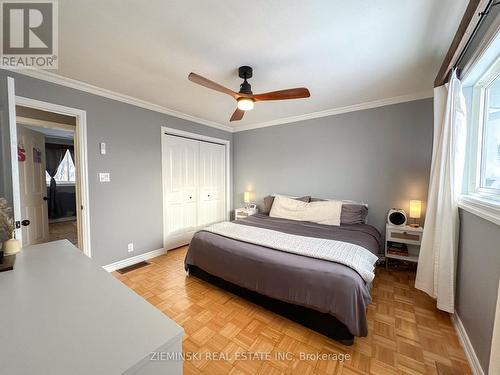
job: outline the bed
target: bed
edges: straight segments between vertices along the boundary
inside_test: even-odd
[[[247,298],[287,317],[346,344],[352,344],[354,336],[366,336],[368,332],[366,310],[371,301],[370,291],[371,283],[364,280],[359,273],[343,264],[282,251],[248,242],[238,240],[204,230],[195,234],[190,244],[185,260],[185,268],[189,273]],[[375,228],[366,224],[358,224],[334,226],[271,217],[263,214],[257,214],[232,222],[239,225],[267,229],[283,233],[307,237],[336,240],[357,245],[377,255],[381,247],[381,235]]]

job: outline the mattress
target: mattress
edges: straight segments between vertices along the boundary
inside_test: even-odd
[[[370,290],[371,285],[365,282],[357,272],[347,266],[329,261],[297,255],[236,240],[201,230],[195,234],[190,244],[185,260],[186,271],[192,265],[200,268],[206,272],[242,287],[275,299],[307,307],[334,316],[345,325],[354,336],[366,336],[368,332],[366,309],[371,302]],[[254,226],[307,237],[325,238],[352,243],[361,246],[375,254],[379,254],[381,247],[381,235],[375,228],[366,224],[332,226],[274,218],[261,214],[257,214],[234,222],[241,225]]]

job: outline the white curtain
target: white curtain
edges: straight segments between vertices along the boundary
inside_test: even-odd
[[[415,287],[424,291],[437,300],[437,307],[442,310],[454,313],[456,258],[458,243],[459,219],[457,201],[461,190],[465,156],[466,130],[466,107],[461,84],[454,71],[447,85],[435,88],[434,93],[434,132],[432,162],[425,223],[416,277]]]

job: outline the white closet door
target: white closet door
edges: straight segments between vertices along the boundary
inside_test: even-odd
[[[163,160],[163,172],[164,196],[166,232],[165,247],[172,248],[188,244],[197,227],[197,200],[199,149],[199,141],[174,136],[164,135]]]
[[[226,173],[225,168],[226,163],[225,158],[225,146],[223,145],[205,142],[200,142],[199,169],[199,200],[198,223],[200,227],[225,220],[225,204],[226,200],[225,177]]]

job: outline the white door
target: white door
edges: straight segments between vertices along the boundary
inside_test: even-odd
[[[12,202],[14,213],[14,218],[16,221],[15,237],[22,242],[21,215],[21,210],[20,197],[18,161],[17,138],[16,110],[15,85],[14,78],[10,77],[7,77],[6,82],[1,78],[0,81],[2,85],[6,84],[7,88],[7,94],[5,106],[3,109],[6,109],[6,120],[8,124],[9,134],[9,142],[11,161],[10,165],[11,171],[11,181],[12,185],[9,189],[8,185],[4,187],[5,191],[12,193]],[[4,142],[1,147],[8,147]]]
[[[163,171],[164,203],[165,207],[164,214],[165,229],[166,233],[164,246],[168,249],[178,247],[189,243],[193,235],[197,229],[197,206],[199,142],[198,141],[175,136],[163,135]]]
[[[201,227],[217,222],[225,220],[225,204],[226,200],[225,183],[225,178],[226,174],[225,167],[225,146],[219,144],[204,142],[200,142],[200,154],[199,173],[200,177],[199,184],[199,203],[198,226]]]
[[[25,150],[19,152],[19,163],[18,161],[20,190],[21,216],[22,221],[29,220],[29,225],[22,225],[22,246],[30,245],[49,241],[47,194],[47,188],[45,176],[45,137],[43,134],[18,126],[17,133],[17,140],[20,149]]]

